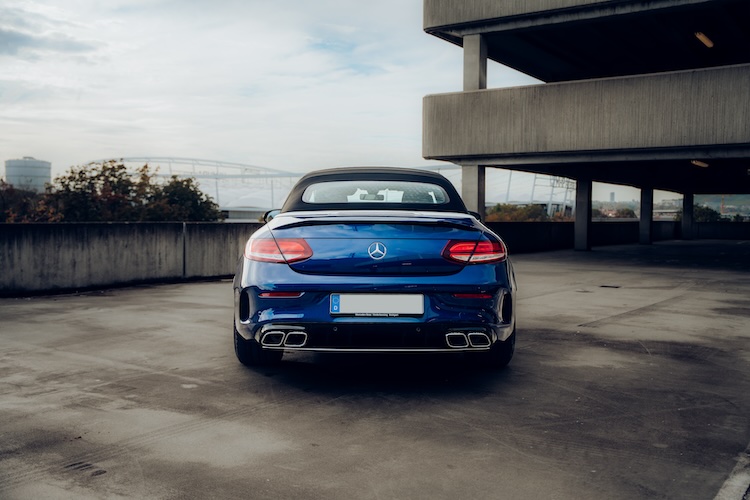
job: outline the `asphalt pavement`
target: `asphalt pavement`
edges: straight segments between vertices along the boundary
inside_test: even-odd
[[[497,373],[480,369],[460,356],[377,356],[288,354],[278,367],[253,370],[238,364],[232,349],[232,294],[230,281],[143,286],[65,295],[0,299],[0,498],[112,499],[289,498],[312,499],[614,499],[659,498],[739,500],[747,496],[750,472],[750,242],[680,242],[596,248],[591,252],[563,251],[513,256],[519,289],[517,354],[508,368]]]

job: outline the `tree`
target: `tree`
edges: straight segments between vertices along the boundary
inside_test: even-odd
[[[43,195],[30,190],[18,189],[3,180],[0,180],[0,222],[38,222],[57,221],[61,220],[61,215],[58,213],[44,201]]]
[[[717,222],[721,220],[721,214],[715,210],[707,206],[701,205],[694,205],[694,222]]]
[[[124,221],[218,221],[221,215],[217,205],[199,189],[193,178],[181,179],[173,175],[167,182],[159,181],[155,171],[146,164],[133,173],[121,162],[110,160],[71,168],[67,174],[57,177],[40,198],[19,208],[24,214],[12,213],[12,221],[6,214],[6,220],[13,222],[63,221],[68,222]]]
[[[540,205],[527,205],[523,206],[507,204],[499,204],[489,210],[486,219],[489,222],[529,222],[527,221],[540,222],[547,221],[548,217],[544,207]]]
[[[636,214],[634,210],[630,208],[618,208],[615,213],[615,218],[625,218],[623,219],[632,218],[637,218]]]
[[[701,205],[695,205],[693,208],[693,212],[694,222],[718,222],[724,220],[719,212],[707,206]],[[678,212],[674,217],[674,221],[682,221],[682,213]]]
[[[193,178],[179,178],[173,175],[167,183],[151,193],[142,220],[156,221],[161,220],[179,220],[202,221],[218,220],[221,216],[217,205],[205,194],[200,191]]]
[[[55,207],[63,216],[63,220],[68,222],[113,221],[130,221],[139,220],[138,213],[145,200],[137,196],[139,190],[143,191],[143,186],[136,187],[132,174],[128,172],[124,164],[112,160],[101,163],[94,163],[84,166],[72,167],[68,174],[56,178],[53,182],[52,188],[48,190],[46,197],[51,205]],[[151,178],[145,165],[140,171],[138,181],[147,185],[151,183]]]

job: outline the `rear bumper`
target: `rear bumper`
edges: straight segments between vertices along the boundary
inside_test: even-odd
[[[515,329],[515,283],[509,261],[493,265],[468,266],[460,273],[450,276],[425,276],[420,278],[319,276],[296,273],[283,265],[268,265],[243,259],[234,281],[234,321],[238,334],[246,340],[257,342],[265,349],[328,352],[460,352],[489,350],[495,343],[507,340]],[[333,313],[332,293],[349,294],[421,294],[425,298],[422,316],[375,317],[345,316]],[[292,296],[269,298],[265,292],[295,292]],[[456,294],[484,294],[482,298],[460,297]]]
[[[488,351],[495,342],[504,341],[510,336],[513,330],[513,325],[461,325],[441,323],[424,324],[416,323],[340,323],[276,324],[237,324],[237,330],[244,339],[257,341],[264,349],[299,351],[324,352],[464,352]]]

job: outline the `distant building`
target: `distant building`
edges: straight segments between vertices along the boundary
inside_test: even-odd
[[[46,184],[51,182],[51,163],[46,161],[38,160],[31,157],[23,157],[23,159],[9,160],[5,161],[5,179],[7,183],[12,185],[18,189],[25,189],[37,192],[44,192]]]

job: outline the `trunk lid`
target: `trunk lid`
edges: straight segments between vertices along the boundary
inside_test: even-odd
[[[486,239],[481,226],[470,215],[403,212],[396,212],[385,215],[381,212],[360,212],[354,213],[336,212],[332,213],[307,213],[288,214],[275,218],[269,228],[274,238],[302,238],[308,243],[313,253],[312,258],[290,264],[291,268],[300,273],[320,275],[371,276],[408,276],[452,274],[461,270],[465,265],[445,259],[441,254],[450,240],[474,241]]]

